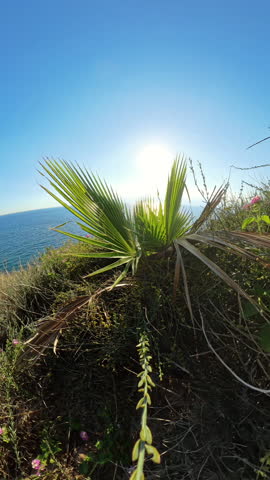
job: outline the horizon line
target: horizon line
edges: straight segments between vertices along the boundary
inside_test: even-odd
[[[0,213],[0,216],[13,215],[13,214],[22,213],[37,211],[46,209],[61,208],[66,208],[60,205],[58,206],[43,207],[34,209],[33,208],[25,210],[14,211],[5,213]]]
[[[23,210],[15,211],[4,213],[0,213],[0,217],[3,216],[12,215],[20,213],[34,212],[35,211],[51,209],[58,208],[65,208],[64,206],[60,205],[58,206],[42,207],[40,208]],[[192,205],[190,202],[189,205],[191,207],[202,207],[202,205],[196,202],[196,203]],[[185,206],[187,205],[182,205]]]

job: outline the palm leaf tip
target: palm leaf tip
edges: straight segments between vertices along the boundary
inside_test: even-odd
[[[185,234],[191,227],[191,215],[183,210],[182,205],[183,194],[185,190],[187,190],[186,180],[187,172],[187,162],[185,156],[177,156],[173,163],[172,169],[168,179],[164,207],[164,217],[166,233],[166,238],[167,244],[171,244],[176,238]]]
[[[140,252],[138,248],[138,244],[134,230],[134,225],[133,218],[127,206],[107,183],[94,174],[90,173],[76,165],[60,160],[55,160],[45,159],[44,164],[42,166],[48,180],[54,192],[43,186],[46,191],[71,213],[81,221],[77,224],[91,236],[91,238],[86,238],[63,231],[56,228],[57,231],[68,236],[87,243],[92,246],[92,253],[87,256],[98,257],[101,251],[100,257],[114,258],[118,258],[119,260],[96,272],[91,273],[91,275],[112,269],[119,266],[121,264],[131,266],[134,272],[136,268],[136,262],[133,260],[140,256]],[[125,267],[123,272],[127,273],[127,268]]]

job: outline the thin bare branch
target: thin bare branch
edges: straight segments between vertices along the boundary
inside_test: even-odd
[[[270,136],[268,136],[259,141],[253,144],[246,148],[247,149],[249,149],[255,146],[256,145],[257,145],[269,139],[270,139]]]
[[[210,342],[206,333],[205,328],[204,321],[201,311],[200,313],[202,325],[202,330],[208,346],[214,354],[228,371],[241,383],[246,387],[258,392],[264,394],[268,396],[270,395],[270,390],[264,389],[259,388],[246,382],[233,371],[225,362],[216,351]]]
[[[232,168],[240,170],[249,170],[261,168],[270,166],[270,164],[261,164],[263,165],[258,165],[250,167],[239,167],[232,165],[229,167]],[[252,147],[247,147],[250,148]],[[268,138],[270,138],[269,136]]]

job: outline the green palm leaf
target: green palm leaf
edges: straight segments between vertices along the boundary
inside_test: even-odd
[[[186,177],[187,169],[185,157],[177,157],[173,164],[168,180],[164,206],[164,220],[166,232],[166,244],[169,245],[178,237],[182,236],[191,226],[189,223],[190,217],[186,214],[180,211],[183,193],[186,188]]]
[[[90,276],[105,272],[123,265],[124,269],[116,280],[115,285],[131,270],[135,275],[140,259],[159,252],[165,251],[171,246],[175,247],[176,254],[175,287],[179,282],[181,270],[184,284],[185,293],[189,309],[191,311],[187,280],[181,248],[196,257],[205,264],[230,287],[252,302],[252,300],[222,269],[198,249],[198,243],[216,247],[262,263],[268,265],[265,261],[258,256],[258,252],[253,253],[245,248],[245,244],[251,244],[256,247],[270,247],[270,240],[268,234],[260,235],[248,232],[227,232],[227,236],[222,232],[201,232],[202,227],[207,221],[221,201],[227,189],[227,185],[213,192],[205,208],[199,218],[192,225],[191,214],[182,208],[182,200],[186,185],[186,179],[187,167],[185,158],[177,156],[174,161],[168,178],[165,199],[163,205],[158,196],[157,202],[151,198],[138,201],[132,212],[106,182],[76,165],[67,162],[47,159],[42,167],[55,193],[44,187],[47,192],[79,219],[78,224],[82,230],[90,234],[91,238],[72,234],[59,228],[64,225],[57,226],[55,230],[70,237],[87,243],[90,247],[89,252],[82,255],[93,258],[110,258],[113,262],[89,274]],[[239,245],[240,241],[244,246]]]
[[[48,189],[43,187],[48,193],[80,220],[78,223],[82,229],[92,236],[92,238],[76,235],[55,228],[55,230],[72,238],[85,242],[95,250],[89,250],[88,257],[95,257],[118,258],[119,260],[109,265],[90,274],[92,275],[106,271],[121,265],[126,264],[134,269],[137,264],[136,258],[140,256],[140,252],[134,232],[131,212],[124,203],[108,185],[93,174],[89,174],[80,168],[66,162],[47,159],[42,167],[48,176],[50,184],[58,194],[57,195]],[[123,278],[120,276],[119,281]]]
[[[183,193],[186,188],[186,161],[184,157],[176,157],[174,162],[168,179],[164,205],[163,205],[158,197],[158,203],[151,198],[137,202],[134,210],[135,226],[137,234],[143,249],[150,253],[156,252],[158,250],[170,246],[175,239],[184,235],[191,227],[191,214],[183,209],[181,207]]]
[[[148,199],[137,202],[134,208],[134,216],[135,230],[142,249],[145,254],[155,252],[163,248],[166,244],[166,233],[165,228],[162,208],[156,206],[153,199]]]
[[[79,167],[64,161],[46,159],[42,167],[49,182],[54,191],[42,186],[42,188],[80,220],[78,224],[84,231],[91,235],[91,238],[70,233],[56,227],[56,231],[75,239],[82,241],[92,247],[87,256],[94,258],[113,258],[117,261],[90,274],[93,275],[126,264],[125,273],[130,267],[135,274],[140,259],[142,255],[146,256],[164,249],[170,245],[175,237],[184,235],[190,229],[191,215],[187,212],[180,210],[183,193],[186,186],[186,162],[184,158],[176,157],[168,181],[164,207],[158,198],[158,204],[152,199],[137,202],[132,212],[113,190],[97,176]]]

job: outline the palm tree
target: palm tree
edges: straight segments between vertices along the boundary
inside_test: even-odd
[[[86,235],[76,235],[60,229],[65,223],[53,229],[58,232],[89,245],[89,252],[81,254],[70,253],[69,255],[109,260],[107,265],[91,272],[86,276],[93,276],[123,266],[122,271],[110,286],[97,290],[94,295],[79,297],[63,307],[52,317],[47,317],[41,321],[35,335],[27,341],[22,357],[34,356],[35,360],[52,342],[56,345],[59,334],[64,324],[74,316],[78,310],[107,290],[124,285],[122,281],[127,274],[135,275],[140,264],[155,256],[157,261],[163,256],[175,254],[174,293],[175,300],[181,277],[187,305],[192,319],[194,318],[188,285],[183,252],[197,258],[239,295],[245,298],[259,310],[255,301],[221,268],[200,250],[199,245],[214,247],[260,263],[266,267],[270,266],[260,252],[260,248],[270,248],[270,235],[247,232],[209,231],[205,227],[209,218],[221,201],[227,189],[226,185],[213,192],[199,218],[194,223],[189,212],[182,207],[183,192],[187,189],[186,182],[187,166],[185,157],[177,157],[174,161],[168,179],[164,204],[158,196],[156,201],[151,198],[138,201],[132,210],[128,207],[105,181],[81,168],[67,162],[47,159],[41,165],[45,173],[40,172],[43,176],[47,177],[55,193],[44,186],[41,187],[79,219],[78,224]],[[250,247],[255,247],[252,252]]]
[[[257,247],[270,247],[270,239],[268,235],[260,235],[248,232],[218,232],[204,231],[203,227],[223,197],[227,189],[226,185],[213,192],[200,217],[194,223],[190,214],[182,205],[183,194],[186,189],[187,164],[185,158],[178,156],[174,161],[168,178],[165,199],[163,204],[159,197],[155,200],[151,198],[138,201],[131,210],[111,187],[97,176],[71,163],[47,159],[41,165],[45,173],[39,172],[47,177],[54,192],[42,186],[57,201],[79,219],[78,224],[87,235],[76,235],[60,229],[64,224],[54,228],[59,232],[89,245],[89,253],[76,255],[94,258],[107,258],[110,262],[105,266],[88,274],[91,276],[123,266],[123,270],[111,286],[112,289],[130,272],[135,275],[140,262],[155,254],[164,255],[173,249],[176,253],[174,289],[178,285],[181,272],[187,301],[191,313],[191,306],[182,252],[186,251],[196,257],[239,294],[254,303],[253,299],[223,270],[199,249],[197,245],[204,244],[224,250],[269,266],[257,252],[252,253],[245,245]]]
[[[121,282],[129,273],[135,276],[139,265],[155,255],[158,262],[162,255],[175,255],[174,293],[176,293],[181,275],[183,282],[187,305],[192,319],[193,315],[185,267],[183,252],[195,256],[237,293],[256,305],[255,301],[221,268],[201,251],[199,245],[211,246],[269,266],[258,252],[259,247],[270,247],[270,239],[269,235],[246,232],[208,232],[205,226],[212,213],[221,201],[227,189],[226,185],[213,192],[199,218],[194,222],[191,215],[182,205],[183,194],[186,189],[187,164],[184,157],[177,157],[174,161],[168,178],[165,198],[163,204],[160,199],[148,198],[138,201],[131,210],[106,182],[76,165],[67,162],[47,159],[42,166],[45,175],[48,179],[53,190],[43,187],[58,202],[78,218],[78,224],[83,231],[84,235],[76,235],[60,229],[66,224],[57,226],[54,230],[85,243],[90,247],[88,253],[73,255],[109,260],[107,265],[89,273],[90,277],[122,266],[122,270],[109,289],[121,286]],[[150,377],[148,338],[142,335],[138,347],[142,368],[141,377],[138,384],[139,392],[143,391],[143,397],[139,400],[137,408],[143,408],[140,437],[135,444],[132,456],[137,465],[130,478],[135,480],[143,480],[144,459],[146,454],[153,455],[152,460],[159,463],[159,453],[152,444],[152,435],[147,423],[147,405],[150,401],[148,390],[155,386]],[[76,311],[89,301],[89,296],[77,298],[61,310],[56,317],[42,324],[38,332],[28,343],[40,352],[47,345],[53,341],[66,320],[72,317]],[[255,247],[253,253],[246,245]],[[108,288],[97,291],[96,296]]]

